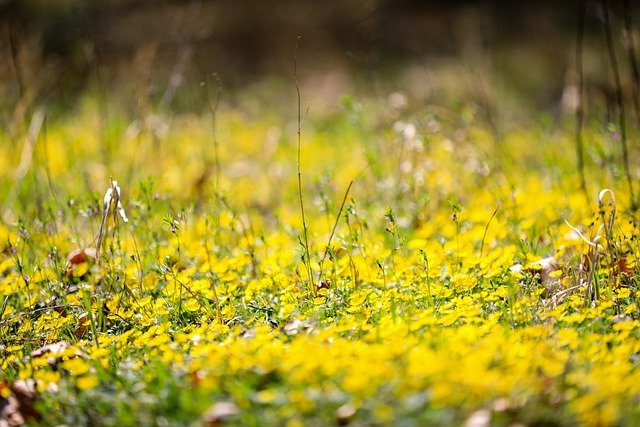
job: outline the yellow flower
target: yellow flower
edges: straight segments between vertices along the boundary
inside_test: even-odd
[[[99,382],[98,378],[94,375],[86,375],[79,377],[76,381],[76,385],[79,389],[84,391],[96,388],[99,384]]]

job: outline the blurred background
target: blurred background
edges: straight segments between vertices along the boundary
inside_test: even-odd
[[[451,106],[469,102],[495,124],[508,123],[519,110],[525,118],[533,109],[556,118],[576,106],[576,40],[579,17],[584,4],[584,77],[590,104],[605,112],[615,95],[603,23],[603,1],[465,1],[371,0],[318,1],[306,0],[0,0],[0,72],[3,124],[21,123],[24,115],[34,104],[45,103],[65,109],[73,106],[82,91],[99,91],[107,98],[138,107],[146,102],[179,111],[202,110],[202,98],[196,89],[204,82],[220,81],[227,93],[226,102],[233,102],[236,91],[268,82],[269,88],[282,88],[291,96],[294,53],[298,35],[298,76],[305,93],[314,99],[316,109],[337,104],[344,93],[384,94],[398,89],[421,102]],[[627,51],[630,45],[637,50],[638,7],[625,0],[609,2],[613,35],[624,87],[631,85],[633,74]]]

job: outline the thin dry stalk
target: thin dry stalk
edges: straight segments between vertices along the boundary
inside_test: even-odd
[[[611,266],[618,260],[617,246],[615,244],[613,236],[613,227],[616,215],[616,200],[614,192],[609,189],[602,189],[598,196],[598,203],[599,211],[602,221],[602,225],[606,239],[607,248],[610,258]],[[609,195],[611,202],[611,211],[607,219],[605,213],[605,205],[604,200],[607,195]]]
[[[322,280],[322,266],[328,255],[330,248],[331,242],[334,236],[347,199],[351,188],[353,184],[353,179],[349,184],[346,190],[344,195],[335,221],[331,232],[322,258],[320,262],[321,271],[320,274],[320,278],[319,282],[323,281]]]
[[[110,212],[113,212],[114,218],[114,224],[116,224],[118,214],[126,224],[128,220],[121,202],[121,193],[117,181],[110,179],[111,186],[106,190],[103,201],[103,205],[101,225],[97,239],[96,250],[96,263],[99,267],[101,259],[101,249],[106,231],[107,220]]]
[[[219,144],[217,132],[217,113],[221,99],[222,91],[222,83],[219,74],[215,73],[211,75],[216,79],[217,89],[216,101],[213,105],[209,102],[210,113],[211,117],[211,128],[214,147],[214,156],[215,176],[214,181],[216,194],[219,192],[220,180],[220,171],[219,148]]]
[[[26,91],[25,89],[26,87],[23,76],[23,72],[20,65],[18,50],[18,43],[16,35],[12,27],[9,25],[8,32],[8,39],[10,50],[11,56],[11,62],[18,87],[19,92],[18,103],[24,96]]]
[[[609,4],[608,0],[603,0],[603,11],[605,36],[614,78],[617,105],[619,110],[618,121],[622,151],[622,157],[624,172],[629,192],[631,210],[637,210],[636,200],[634,195],[632,179],[629,164],[629,157],[627,139],[626,118],[621,80],[617,59],[613,42],[612,27],[610,17]]]
[[[36,143],[38,139],[44,121],[45,115],[44,109],[40,106],[33,114],[23,147],[19,164],[15,172],[14,178],[16,182],[22,180],[26,175],[31,166]]]
[[[305,256],[305,261],[304,263],[306,267],[309,281],[309,286],[311,287],[313,283],[313,278],[308,239],[308,230],[305,213],[302,190],[301,173],[301,123],[302,119],[301,114],[301,98],[299,84],[297,78],[297,60],[298,44],[301,36],[298,36],[295,47],[294,56],[293,76],[297,95],[297,177],[299,201],[303,228],[303,232]]]
[[[578,102],[576,110],[575,137],[577,165],[580,181],[580,187],[587,201],[589,200],[586,184],[584,160],[584,147],[582,130],[584,121],[584,103],[583,99],[584,89],[583,49],[584,39],[584,32],[586,13],[586,0],[580,0],[579,4],[577,30],[575,55],[578,83]]]
[[[613,227],[616,215],[616,200],[615,195],[611,189],[602,189],[598,196],[598,202],[599,212],[601,216],[604,230],[609,258],[609,266],[613,269],[620,257],[618,248],[613,238]],[[605,215],[604,199],[608,193],[611,200],[611,211],[607,219]],[[613,289],[615,279],[617,275],[612,272],[609,275],[609,281],[610,289]]]
[[[14,182],[10,189],[6,199],[5,208],[12,205],[14,200],[19,197],[19,190],[21,181],[26,177],[32,165],[36,144],[40,136],[41,131],[45,116],[45,112],[43,107],[38,107],[33,114],[27,132],[22,149],[19,163],[14,173]],[[2,212],[4,215],[8,212]]]
[[[485,243],[486,236],[490,225],[500,208],[500,204],[498,204],[492,214],[485,227],[482,238],[481,243],[480,253],[480,257],[481,259],[483,255],[483,251]]]
[[[578,285],[585,284],[589,298],[590,299],[592,295],[597,297],[597,289],[593,286],[593,282],[595,275],[600,255],[600,250],[602,247],[599,242],[601,238],[600,234],[604,226],[602,225],[599,227],[594,238],[590,239],[585,236],[579,229],[573,226],[565,219],[565,224],[577,234],[588,246],[587,254],[583,258],[579,267]]]
[[[635,50],[634,29],[632,23],[632,14],[630,2],[629,0],[623,0],[623,13],[625,37],[625,43],[629,59],[629,62],[632,79],[632,98],[636,119],[636,124],[640,127],[640,72],[638,64],[638,61]]]

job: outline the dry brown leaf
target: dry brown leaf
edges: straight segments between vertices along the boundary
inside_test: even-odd
[[[296,335],[302,333],[307,333],[313,329],[312,324],[308,321],[302,321],[297,319],[290,322],[283,327],[283,331],[290,336]]]
[[[539,283],[545,286],[549,292],[556,290],[560,282],[551,274],[562,269],[560,264],[555,257],[551,256],[528,264],[529,265],[524,266],[520,264],[516,264],[510,267],[510,272],[518,274],[526,273],[533,276],[538,275],[539,277]]]
[[[319,280],[316,284],[316,286],[317,290],[324,289],[329,289],[330,287],[330,285],[328,281],[324,280]]]
[[[208,427],[214,427],[221,426],[225,422],[239,414],[239,410],[235,403],[222,401],[216,403],[202,415],[202,420],[204,425]]]
[[[472,413],[467,419],[464,424],[464,427],[488,427],[491,422],[491,411],[485,409],[481,409]]]
[[[75,330],[74,331],[74,335],[79,339],[83,338],[90,329],[90,321],[88,317],[87,313],[84,313],[80,315],[78,319],[78,323]]]
[[[93,248],[85,248],[79,249],[73,251],[68,255],[67,260],[67,264],[79,264],[90,260],[94,260],[96,255],[96,250]]]
[[[551,273],[560,270],[560,265],[555,257],[551,257],[547,257],[533,263],[531,264],[534,265],[540,266],[540,276],[542,284],[547,285],[551,278]]]
[[[19,404],[17,399],[12,395],[7,398],[0,397],[0,427],[14,427],[21,426],[25,424],[25,420],[19,410]]]
[[[69,253],[67,257],[66,268],[66,275],[68,278],[72,277],[75,269],[80,265],[85,263],[92,264],[95,262],[96,256],[96,250],[93,248],[85,248],[81,249],[77,249]]]
[[[8,386],[11,394],[8,398],[0,397],[0,427],[8,427],[21,426],[31,419],[39,420],[40,414],[34,409],[34,404],[37,398],[35,387],[35,382],[32,378],[27,380],[19,380]],[[6,388],[6,383],[2,383]]]
[[[613,266],[615,268],[615,272],[618,274],[628,274],[633,272],[633,268],[629,265],[627,257],[627,255],[622,255],[618,260],[614,261]]]
[[[512,409],[512,404],[509,399],[505,398],[506,397],[503,397],[496,399],[493,403],[492,407],[493,411],[498,412],[498,413],[505,412],[511,409]]]
[[[353,420],[353,418],[357,411],[356,407],[348,403],[339,407],[336,412],[336,416],[338,424],[342,426],[347,425]]]
[[[60,341],[55,343],[46,345],[38,349],[31,352],[31,357],[34,358],[47,357],[47,363],[53,367],[57,365],[60,360],[59,354],[60,356],[65,350],[71,346],[68,342],[64,341]]]

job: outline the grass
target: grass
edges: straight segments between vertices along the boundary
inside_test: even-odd
[[[413,99],[401,104],[396,93],[389,100],[349,95],[334,111],[311,113],[303,123],[272,101],[251,106],[215,104],[210,115],[156,111],[140,118],[113,104],[106,119],[98,99],[87,94],[71,112],[0,137],[0,214],[0,357],[2,397],[20,397],[16,385],[33,384],[36,392],[30,423],[48,425],[165,425],[224,422],[233,425],[459,425],[473,421],[494,425],[637,425],[640,421],[640,396],[637,219],[626,206],[624,171],[616,159],[618,143],[594,121],[584,121],[585,166],[589,189],[611,189],[585,200],[571,153],[574,142],[571,125],[538,119],[503,130],[498,138],[470,103],[438,110]],[[118,199],[127,217],[119,216]]]

